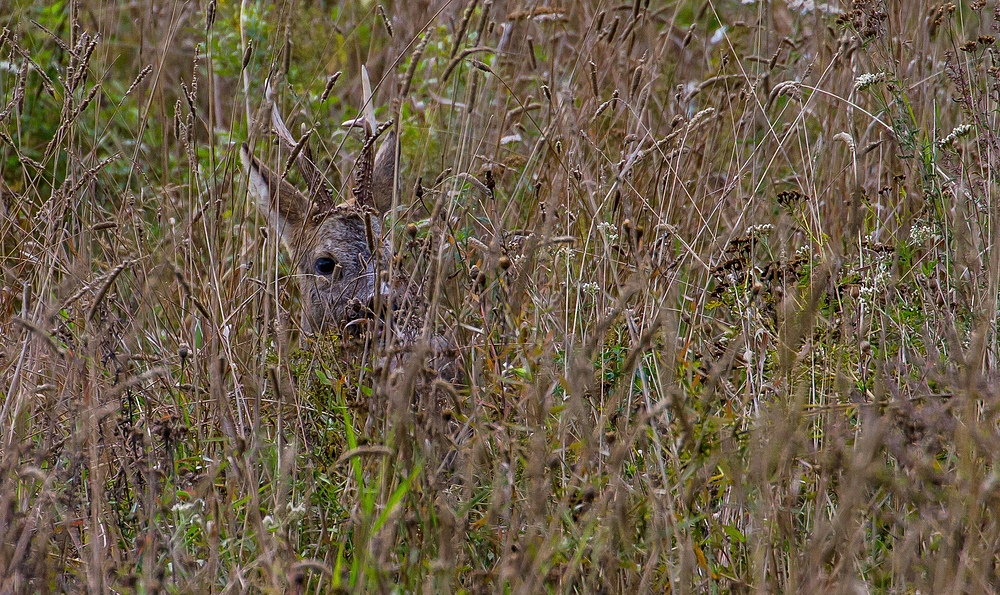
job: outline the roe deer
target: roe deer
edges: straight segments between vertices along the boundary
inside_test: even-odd
[[[297,142],[283,122],[268,85],[266,93],[271,112],[271,125],[280,142],[289,152],[308,186],[308,193],[301,192],[284,179],[285,175],[271,169],[254,157],[246,143],[241,148],[241,159],[249,179],[248,191],[289,253],[296,268],[301,293],[303,330],[308,333],[319,333],[336,328],[380,296],[391,298],[391,285],[379,281],[377,271],[388,263],[391,252],[390,245],[382,237],[382,217],[392,205],[397,181],[397,144],[395,131],[390,130],[376,154],[372,157],[374,141],[388,124],[378,128],[372,109],[369,117],[351,123],[365,129],[365,144],[357,163],[354,196],[336,204],[312,158],[308,145],[308,133]],[[366,77],[366,102],[371,105]]]
[[[418,284],[398,270],[390,279],[385,273],[391,269],[392,249],[382,233],[382,217],[393,205],[398,179],[399,150],[395,132],[390,130],[376,153],[373,144],[392,122],[380,126],[375,118],[367,72],[362,69],[366,115],[347,124],[364,128],[365,141],[355,168],[353,196],[337,203],[326,186],[308,147],[308,133],[297,141],[286,128],[267,84],[266,100],[269,104],[271,126],[309,187],[305,194],[254,157],[245,143],[240,152],[248,180],[248,190],[276,236],[280,237],[294,264],[301,293],[303,330],[313,334],[340,329],[361,318],[367,318],[376,340],[386,347],[378,366],[389,372],[383,395],[398,399],[415,399],[410,405],[397,400],[400,410],[415,409],[421,422],[421,445],[434,445],[443,452],[441,470],[452,467],[458,452],[453,446],[462,440],[468,429],[444,412],[452,406],[459,407],[458,393],[450,385],[462,375],[452,340],[432,332]],[[382,311],[387,316],[364,316]]]
[[[390,122],[380,125],[375,118],[367,72],[362,68],[365,107],[364,116],[344,124],[365,130],[365,141],[355,168],[355,184],[352,197],[336,203],[312,157],[308,144],[309,133],[297,141],[287,128],[273,99],[270,86],[266,84],[266,100],[269,105],[271,128],[298,168],[308,187],[307,193],[301,192],[284,179],[284,175],[271,169],[255,158],[246,144],[241,147],[241,159],[248,178],[248,191],[289,253],[296,268],[302,303],[302,326],[305,333],[320,333],[341,328],[374,309],[374,302],[379,300],[392,311],[393,344],[406,349],[413,347],[424,335],[436,371],[451,381],[457,377],[456,361],[450,354],[450,341],[438,335],[428,335],[422,300],[414,284],[398,270],[392,279],[379,274],[390,269],[391,247],[382,232],[382,217],[392,207],[398,185],[398,142]],[[386,138],[375,153],[374,142],[387,129]],[[391,369],[402,362],[391,357],[388,362]]]

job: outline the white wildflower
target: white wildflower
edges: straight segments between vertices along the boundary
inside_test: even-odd
[[[609,222],[600,222],[597,226],[605,235],[607,237],[608,241],[613,243],[617,241],[619,237],[615,225]]]
[[[854,83],[854,89],[859,92],[864,91],[885,80],[885,73],[880,72],[878,73],[866,73],[859,76]]]
[[[872,303],[879,298],[883,297],[891,279],[891,269],[892,254],[881,254],[874,257],[874,261],[868,268],[859,288],[860,298],[868,303]]]
[[[917,222],[911,227],[910,234],[910,241],[911,245],[921,245],[929,241],[937,240],[937,234],[935,234],[933,227],[925,222]]]
[[[972,130],[972,126],[968,124],[962,124],[953,129],[952,134],[957,138],[965,136],[969,134]]]
[[[941,139],[938,143],[940,147],[945,147],[955,143],[958,139],[968,135],[972,132],[972,126],[968,124],[963,124],[954,128],[945,138]]]
[[[564,245],[558,248],[555,252],[556,257],[566,261],[571,261],[573,258],[575,252],[573,248]]]

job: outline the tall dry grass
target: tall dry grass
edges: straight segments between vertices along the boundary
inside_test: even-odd
[[[998,590],[997,294],[998,74],[995,2],[835,2],[445,0],[263,3],[256,0],[134,3],[106,0],[35,3],[17,0],[0,15],[0,462],[0,592],[990,592]],[[247,139],[275,167],[288,159],[253,122],[270,76],[290,125],[308,127],[331,186],[346,196],[359,140],[339,127],[361,109],[360,66],[372,72],[381,117],[396,120],[402,141],[402,202],[387,224],[399,266],[422,284],[431,326],[458,346],[465,374],[453,385],[414,365],[390,383],[375,335],[307,337],[299,329],[294,270],[247,196],[234,148]]]

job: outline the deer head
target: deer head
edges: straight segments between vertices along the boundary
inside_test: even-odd
[[[397,142],[395,133],[391,129],[373,157],[373,144],[381,130],[374,118],[374,108],[368,107],[366,117],[350,123],[365,129],[365,145],[357,161],[353,197],[336,202],[328,189],[308,147],[308,132],[299,140],[295,139],[283,122],[268,84],[266,96],[271,108],[271,125],[281,145],[287,149],[308,187],[304,193],[285,180],[284,175],[268,167],[255,158],[246,143],[241,148],[241,159],[248,178],[248,191],[267,220],[274,235],[280,237],[295,266],[303,304],[303,327],[306,332],[321,332],[337,327],[352,318],[356,306],[368,306],[377,295],[389,292],[388,286],[378,280],[377,268],[389,261],[390,245],[382,239],[382,217],[392,205],[397,181]],[[366,105],[371,106],[370,86],[364,75]]]

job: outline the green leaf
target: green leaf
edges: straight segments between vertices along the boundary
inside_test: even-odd
[[[727,524],[722,526],[724,531],[731,539],[741,543],[745,543],[746,539],[745,535],[733,526]]]
[[[409,490],[412,481],[421,471],[419,464],[393,492],[388,502],[374,523],[372,530],[372,535],[376,535],[388,519],[391,513],[398,507]]]

